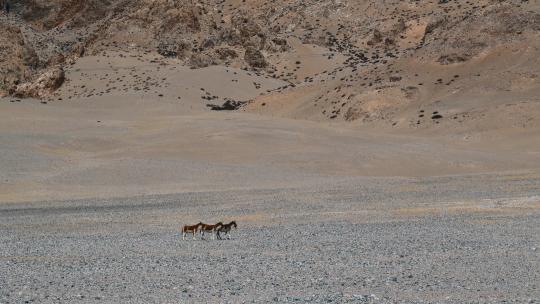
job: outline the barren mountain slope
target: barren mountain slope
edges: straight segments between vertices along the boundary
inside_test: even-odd
[[[126,51],[172,57],[194,68],[217,65],[256,70],[257,75],[266,75],[289,83],[266,92],[244,107],[244,111],[312,120],[343,120],[369,124],[379,128],[416,130],[451,125],[454,129],[491,128],[501,113],[505,126],[537,127],[538,123],[531,113],[540,113],[538,100],[540,84],[538,75],[540,16],[540,5],[535,1],[464,1],[341,1],[289,0],[267,1],[183,1],[59,0],[52,1],[24,0],[15,5],[16,16],[9,19],[2,17],[0,21],[16,39],[2,40],[1,90],[14,92],[17,83],[36,79],[43,70],[52,66],[70,64],[79,56],[100,54],[104,51]]]
[[[459,130],[465,123],[466,130],[479,123],[484,128],[517,125],[525,127],[538,124],[534,116],[540,112],[538,95],[540,82],[538,75],[540,18],[537,5],[503,2],[468,3],[464,1],[450,1],[446,3],[426,4],[397,1],[393,4],[366,5],[364,18],[347,18],[355,9],[334,10],[334,20],[341,21],[341,29],[326,34],[326,39],[313,39],[313,32],[309,32],[307,41],[328,47],[328,59],[337,53],[346,56],[346,60],[332,68],[293,80],[296,86],[259,98],[245,110],[289,117],[321,120],[332,119],[374,124],[378,127],[420,129],[444,126]],[[309,54],[298,53],[291,65],[296,70],[305,70],[312,66],[320,66],[324,59],[311,60],[319,53],[314,47]],[[362,19],[356,27],[350,24]],[[385,10],[393,7],[394,11]]]

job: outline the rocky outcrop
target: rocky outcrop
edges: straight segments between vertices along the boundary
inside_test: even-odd
[[[26,42],[20,28],[6,23],[0,22],[0,28],[2,28],[2,33],[0,36],[0,94],[5,95],[10,88],[22,82],[28,81],[32,77],[33,71],[39,67],[39,58],[33,47]]]
[[[524,39],[524,33],[540,32],[540,14],[533,11],[524,11],[511,4],[502,3],[484,9],[472,12],[465,18],[458,20],[453,20],[446,17],[435,17],[427,24],[422,44],[429,45],[429,52],[433,54],[434,59],[441,64],[446,65],[467,61],[485,50],[504,43],[513,42]]]
[[[65,77],[64,71],[62,67],[56,67],[45,72],[41,75],[34,81],[21,84],[14,87],[10,93],[14,96],[22,98],[27,98],[31,97],[36,98],[41,98],[46,97],[50,95],[64,83]]]
[[[178,55],[178,53],[176,45],[174,43],[160,42],[157,48],[158,55],[159,54],[165,57],[177,57]]]
[[[265,68],[268,64],[263,54],[258,50],[252,47],[248,47],[245,52],[244,59],[251,67],[256,68]]]

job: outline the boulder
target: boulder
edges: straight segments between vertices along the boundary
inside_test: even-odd
[[[210,66],[216,64],[215,60],[210,55],[203,53],[195,53],[190,57],[189,61],[189,65],[193,68],[201,68]]]
[[[35,81],[31,82],[24,83],[16,86],[12,89],[11,95],[22,98],[27,98],[31,97],[36,98],[41,98],[46,97],[50,95],[62,85],[65,79],[65,75],[64,71],[62,67],[55,67],[45,72],[38,77]]]
[[[161,42],[158,44],[157,51],[160,55],[161,55],[165,57],[177,57],[178,54],[176,45],[171,43],[165,42]]]
[[[192,44],[183,40],[178,41],[162,41],[158,44],[157,51],[160,55],[165,57],[178,58],[184,58],[190,49]]]
[[[211,110],[216,111],[232,111],[237,110],[247,103],[246,101],[239,101],[227,99],[226,100],[222,105],[208,104],[207,103],[207,107],[211,108]]]
[[[398,82],[402,80],[402,76],[398,75],[392,75],[389,77],[389,81],[392,82]]]

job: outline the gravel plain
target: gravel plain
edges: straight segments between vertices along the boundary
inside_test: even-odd
[[[0,204],[0,303],[365,303],[540,303],[540,179],[535,175],[502,175],[488,174],[410,179],[400,178],[366,178],[332,179],[317,185],[289,188],[183,193],[168,195],[110,199]],[[228,221],[234,219],[239,223],[238,229],[232,232],[232,240],[181,240],[180,226],[186,223]]]

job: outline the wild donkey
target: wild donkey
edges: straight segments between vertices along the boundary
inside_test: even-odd
[[[193,241],[195,239],[195,235],[199,228],[199,226],[203,225],[202,222],[197,223],[199,224],[191,225],[184,225],[182,231],[182,237],[184,241],[187,233],[192,233],[192,237]]]
[[[222,239],[220,233],[225,233],[225,234],[230,241],[231,238],[230,232],[231,230],[233,226],[236,230],[237,229],[237,225],[235,221],[232,221],[228,224],[223,224],[217,231],[217,237],[218,239]]]
[[[205,232],[208,232],[212,234],[212,239],[215,240],[215,234],[218,228],[222,226],[223,224],[224,223],[220,222],[219,223],[212,225],[201,223],[200,234],[201,232],[201,238],[203,238]]]

